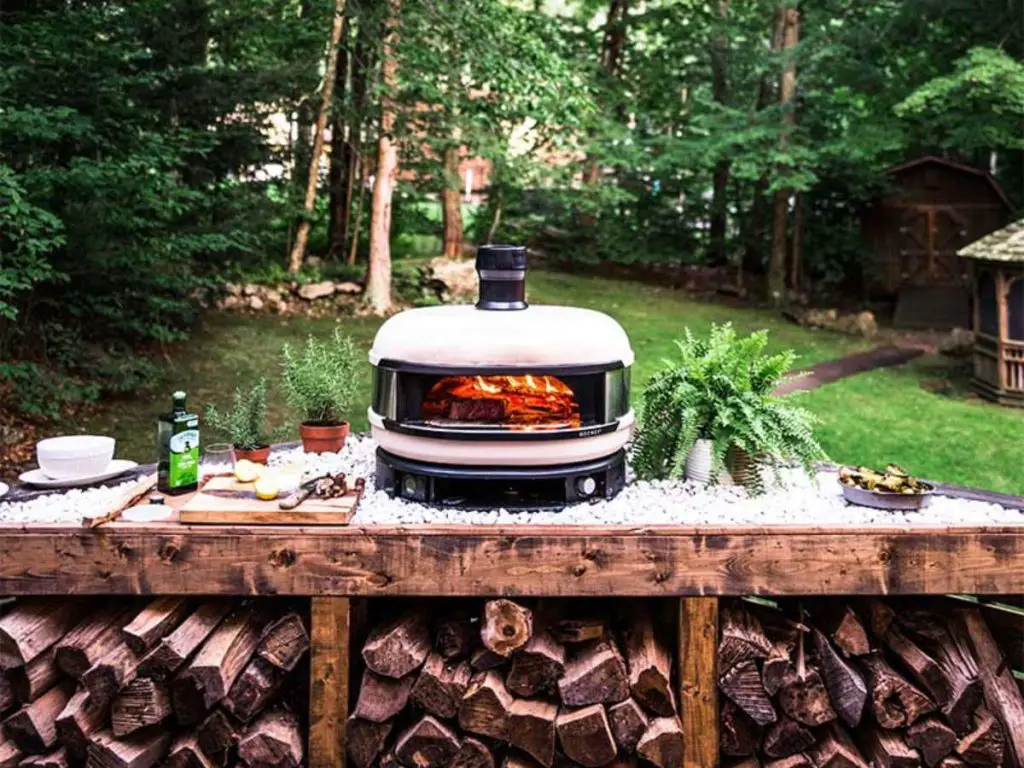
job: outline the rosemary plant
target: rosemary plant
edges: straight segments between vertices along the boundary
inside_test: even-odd
[[[231,408],[222,412],[212,405],[208,406],[206,410],[205,419],[215,432],[219,432],[229,439],[235,448],[243,450],[254,450],[269,445],[270,437],[266,427],[266,419],[268,411],[267,398],[267,383],[265,379],[261,379],[247,391],[236,387]]]
[[[336,425],[344,422],[355,395],[359,378],[358,372],[365,359],[364,354],[350,337],[336,329],[330,340],[320,341],[311,336],[299,351],[286,344],[282,350],[282,384],[288,403],[301,414],[302,423],[319,426]]]

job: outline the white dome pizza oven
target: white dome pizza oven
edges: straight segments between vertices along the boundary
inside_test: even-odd
[[[630,370],[634,358],[626,333],[616,321],[598,311],[560,306],[528,306],[525,300],[526,248],[493,244],[479,248],[475,264],[481,281],[478,304],[412,309],[390,318],[377,332],[369,357],[374,370],[370,425],[377,444],[377,486],[403,498],[441,504],[501,505],[509,508],[554,505],[594,498],[610,498],[622,488],[625,478],[625,448],[634,427],[634,415],[630,405]]]

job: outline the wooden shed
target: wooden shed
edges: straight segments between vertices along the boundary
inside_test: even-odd
[[[970,266],[971,286],[973,296],[974,366],[974,387],[982,396],[1003,404],[1024,407],[1024,220],[1020,220],[983,238],[958,252]]]
[[[983,170],[938,157],[926,156],[888,169],[886,173],[894,190],[864,215],[863,227],[871,256],[865,266],[866,284],[872,294],[898,298],[895,324],[922,327],[966,326],[969,322],[966,264],[957,257],[957,250],[1006,225],[1013,208],[997,181]]]

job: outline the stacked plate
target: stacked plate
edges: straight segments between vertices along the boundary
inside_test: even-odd
[[[42,488],[72,488],[100,482],[117,477],[137,467],[137,462],[114,459],[115,439],[110,437],[90,435],[52,437],[41,441],[36,446],[37,461],[39,468],[22,473],[18,478],[24,483]]]

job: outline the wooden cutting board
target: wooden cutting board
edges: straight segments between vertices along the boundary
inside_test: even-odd
[[[306,525],[347,525],[355,514],[360,494],[353,490],[341,498],[327,499],[308,498],[294,510],[282,510],[278,505],[280,500],[293,491],[297,482],[283,489],[277,499],[266,501],[257,498],[252,483],[240,483],[233,477],[216,476],[209,479],[197,493],[182,506],[179,513],[181,522],[191,524]]]

